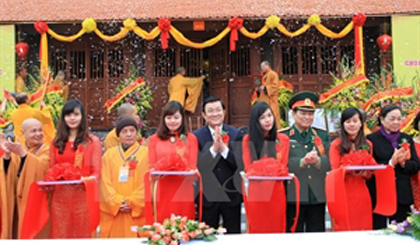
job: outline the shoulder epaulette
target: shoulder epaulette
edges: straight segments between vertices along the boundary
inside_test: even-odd
[[[279,129],[278,131],[279,133],[283,133],[291,129],[291,127],[287,127],[285,128]]]
[[[314,127],[312,126],[313,129],[327,133],[328,132],[324,129],[318,127]]]

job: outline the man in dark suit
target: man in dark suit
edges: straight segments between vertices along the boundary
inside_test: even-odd
[[[325,232],[325,182],[326,172],[330,170],[330,164],[328,159],[329,145],[330,142],[328,134],[325,130],[312,127],[316,105],[318,98],[314,93],[305,91],[294,95],[289,103],[289,107],[293,110],[292,115],[295,121],[292,127],[286,129],[281,132],[289,136],[290,140],[289,163],[289,171],[297,176],[300,182],[300,213],[296,231],[299,232]],[[290,182],[288,186],[288,203],[287,210],[289,231],[292,224],[296,209],[293,182]]]
[[[240,219],[242,196],[240,192],[241,188],[241,181],[239,173],[243,168],[241,153],[241,145],[242,135],[237,129],[222,123],[225,116],[225,106],[222,100],[216,97],[208,97],[204,102],[202,115],[206,121],[207,125],[193,132],[197,138],[199,143],[199,151],[198,168],[202,176],[204,197],[203,200],[203,221],[212,227],[218,228],[221,215],[223,221],[223,225],[227,230],[228,233],[240,233]]]

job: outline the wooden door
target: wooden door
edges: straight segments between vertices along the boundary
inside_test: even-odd
[[[229,54],[229,65],[230,75],[228,80],[229,94],[228,102],[230,111],[229,116],[229,123],[234,126],[238,127],[245,126],[249,124],[249,116],[251,109],[251,100],[253,89],[253,79],[250,77],[251,73],[251,50],[249,45],[245,45],[241,47],[237,47],[236,51]]]
[[[209,62],[210,66],[209,73],[210,91],[210,95],[218,97],[223,100],[226,106],[226,110],[225,123],[229,122],[229,116],[230,111],[229,104],[229,94],[227,76],[228,71],[227,67],[228,63],[227,50],[227,46],[225,42],[221,42],[221,44],[214,47],[210,48],[209,53]]]
[[[68,74],[67,78],[70,90],[69,99],[78,99],[82,101],[86,106],[87,98],[86,93],[87,85],[86,87],[87,79],[87,74],[86,70],[87,64],[87,56],[86,47],[85,43],[78,43],[74,45],[70,44],[68,48],[67,56],[69,61],[69,65],[67,67],[67,74]]]
[[[273,49],[274,70],[278,72],[285,80],[293,85],[295,92],[307,90],[310,91],[322,93],[329,88],[333,81],[331,74],[338,75],[339,71],[338,67],[342,57],[347,56],[351,61],[353,56],[354,48],[350,45],[344,45],[338,42],[334,44],[328,43],[324,44],[320,43],[316,44],[303,45],[289,44],[275,45]]]

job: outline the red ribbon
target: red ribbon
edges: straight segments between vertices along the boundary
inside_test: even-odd
[[[300,207],[300,184],[299,179],[295,176],[293,176],[293,180],[295,184],[295,196],[296,194],[295,205],[296,209],[295,211],[295,215],[293,218],[293,223],[291,227],[291,232],[294,233],[297,227],[298,219],[299,221]],[[247,206],[248,200],[248,199],[244,185],[242,185],[242,194],[245,206]],[[285,216],[286,218],[286,213]]]
[[[34,27],[38,33],[40,33],[41,36],[45,34],[48,30],[49,28],[47,23],[43,21],[37,21],[34,23]],[[42,38],[40,39],[39,52],[39,60],[43,59],[42,58],[42,51],[41,53],[42,47]]]
[[[169,19],[165,18],[160,18],[158,22],[158,26],[161,32],[161,41],[162,49],[167,49],[168,47],[169,32],[171,28],[171,22]]]
[[[41,35],[46,33],[47,32],[49,28],[47,23],[43,21],[36,21],[34,24],[34,26],[37,32],[39,32]]]
[[[352,20],[355,26],[358,27],[363,26],[366,20],[366,15],[363,13],[358,13],[358,14],[353,16]]]
[[[156,222],[153,217],[153,209],[152,196],[151,192],[152,190],[151,186],[151,182],[155,182],[154,181],[150,172],[149,170],[144,176],[145,190],[145,208],[146,224],[151,225],[155,222]],[[201,172],[196,171],[195,174],[198,180],[199,184],[199,204],[198,208],[199,212],[199,220],[201,223],[202,219],[203,190],[202,181],[202,177],[200,173]],[[156,197],[153,197],[153,200],[156,200]],[[190,176],[186,176],[182,175],[182,176],[186,177]]]
[[[26,206],[25,214],[23,220],[22,229],[19,239],[32,239],[41,231],[48,221],[49,217],[48,202],[48,194],[44,191],[41,188],[35,181],[31,186],[30,189],[27,202],[31,204]],[[87,198],[89,217],[90,232],[93,232],[99,224],[99,198],[98,183],[96,179],[92,179],[90,180],[84,180],[83,183],[85,186],[85,190]]]
[[[236,50],[236,42],[238,39],[238,31],[243,25],[243,19],[241,18],[231,18],[228,25],[231,30],[230,39],[230,51],[233,52]]]
[[[339,221],[340,227],[336,227],[337,230],[344,231],[351,230],[350,223],[350,219],[348,210],[353,207],[348,207],[345,183],[346,168],[342,167],[329,172],[326,178],[325,192],[326,194],[328,209],[331,215],[335,220]],[[395,180],[394,169],[388,165],[385,170],[375,171],[376,199],[377,199],[376,206],[373,213],[389,216],[395,213],[397,202]]]

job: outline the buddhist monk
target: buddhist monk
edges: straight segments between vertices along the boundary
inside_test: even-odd
[[[100,186],[101,196],[101,200],[100,209],[101,213],[100,217],[101,237],[105,238],[116,237],[135,237],[139,235],[131,231],[131,225],[143,226],[146,222],[144,212],[145,201],[144,198],[144,183],[143,179],[145,174],[149,169],[148,158],[148,151],[146,147],[140,145],[136,139],[138,127],[137,122],[131,117],[127,116],[119,117],[116,127],[116,133],[120,141],[119,145],[106,151],[103,157]]]
[[[44,106],[46,105],[42,101],[41,104],[42,109],[32,108],[30,105],[30,100],[26,94],[17,94],[16,97],[16,101],[18,105],[18,109],[12,112],[11,119],[14,126],[14,134],[16,139],[20,142],[24,142],[24,138],[22,134],[22,124],[26,119],[31,118],[36,119],[41,122],[43,128],[44,136],[44,142],[49,145],[52,141],[55,136],[55,129],[49,108]]]
[[[121,105],[118,109],[118,118],[124,116],[128,116],[132,117],[139,125],[140,120],[137,109],[134,105],[127,103]],[[105,150],[107,150],[120,144],[120,142],[119,138],[116,133],[116,128],[113,128],[107,135],[105,139],[104,144]],[[142,137],[141,136],[138,132],[137,137],[138,138]]]
[[[18,166],[15,161],[11,161],[11,152],[5,145],[11,140],[6,138],[4,134],[0,134],[0,141],[1,147],[3,151],[3,156],[0,160],[0,197],[1,229],[0,234],[2,239],[13,239],[13,231],[14,223],[16,223],[15,209],[16,201],[16,187],[18,178],[17,177],[17,172]],[[17,235],[15,231],[15,239]]]
[[[169,101],[176,101],[180,103],[184,108],[187,112],[194,113],[199,98],[201,94],[202,90],[204,75],[200,77],[196,78],[185,77],[186,72],[184,67],[178,67],[177,70],[177,75],[171,79],[168,85]]]
[[[259,98],[259,102],[266,102],[270,107],[275,117],[276,123],[277,128],[281,128],[280,124],[281,122],[280,115],[280,111],[278,103],[278,97],[280,89],[279,86],[280,84],[278,74],[272,70],[268,61],[263,61],[260,66],[264,74],[261,85],[259,88],[260,93]]]
[[[64,103],[66,103],[68,99],[69,95],[69,86],[65,81],[65,75],[64,71],[58,71],[57,75],[53,83],[51,84],[56,85],[62,86],[61,87],[63,91]]]
[[[49,145],[43,142],[43,132],[42,125],[38,120],[30,118],[25,120],[22,124],[22,133],[24,140],[22,143],[14,143],[10,140],[6,140],[4,135],[0,135],[0,140],[4,155],[2,159],[3,173],[0,169],[1,178],[0,183],[6,183],[4,189],[2,184],[1,198],[3,203],[8,203],[7,207],[2,206],[2,215],[6,215],[3,220],[8,219],[3,227],[3,238],[7,238],[10,234],[14,234],[13,238],[19,237],[26,206],[26,201],[28,196],[30,185],[35,181],[42,180],[48,169],[49,165]],[[13,217],[17,214],[17,220]],[[3,199],[5,194],[7,199]],[[17,210],[13,209],[16,205]]]
[[[15,81],[15,92],[16,94],[23,93],[26,91],[26,87],[25,83],[26,75],[27,75],[26,70],[24,67],[22,67],[19,72],[17,77]]]

